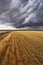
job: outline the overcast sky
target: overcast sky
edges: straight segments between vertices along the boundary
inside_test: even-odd
[[[0,0],[0,29],[7,28],[5,29],[10,28],[8,29],[12,28],[17,29],[15,28],[29,29],[43,29],[43,0]]]

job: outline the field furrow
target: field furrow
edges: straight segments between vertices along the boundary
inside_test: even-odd
[[[43,65],[43,30],[41,33],[41,30],[39,34],[39,31],[9,31],[8,35],[6,32],[6,36],[3,37],[3,39],[1,39],[0,46],[0,65]]]

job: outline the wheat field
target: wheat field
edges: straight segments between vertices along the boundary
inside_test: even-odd
[[[43,31],[3,31],[5,32],[1,31],[0,32],[0,65],[43,65]]]

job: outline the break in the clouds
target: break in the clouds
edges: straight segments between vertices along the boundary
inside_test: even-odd
[[[10,28],[10,27],[13,28],[26,29],[41,29],[42,28],[43,30],[43,0],[0,0],[0,24],[0,28],[4,28],[2,27],[1,26],[6,26],[7,29],[7,27]]]

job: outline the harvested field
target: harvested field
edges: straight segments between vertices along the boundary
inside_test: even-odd
[[[43,31],[6,31],[5,34],[4,33],[1,37],[2,31],[0,34],[0,40],[1,38],[0,45],[0,65],[43,65]],[[3,37],[3,38],[2,39],[2,37]]]

